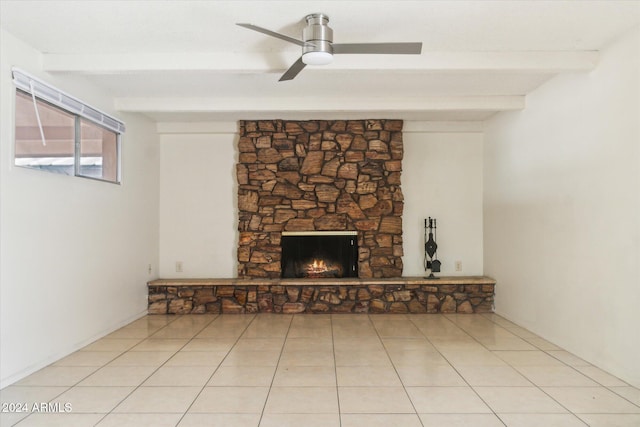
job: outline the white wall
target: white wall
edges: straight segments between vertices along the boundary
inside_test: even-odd
[[[157,276],[158,254],[158,145],[154,125],[147,120],[131,115],[122,115],[110,111],[111,101],[105,94],[80,79],[62,79],[42,72],[40,54],[11,35],[0,30],[0,217],[0,384],[5,386],[146,313],[146,281]],[[84,101],[125,121],[127,128],[122,144],[123,183],[119,185],[25,169],[13,166],[14,87],[11,81],[10,66],[18,66]]]
[[[161,135],[160,190],[160,276],[164,278],[176,277],[195,278],[229,278],[237,276],[236,256],[238,223],[236,198],[237,190],[235,170],[236,154],[235,150],[237,135],[233,133],[209,133],[205,134],[171,134]],[[183,262],[183,272],[176,272],[177,261]]]
[[[526,108],[522,112],[500,114],[488,123],[485,136],[484,179],[484,271],[497,279],[496,311],[596,365],[636,385],[640,385],[640,341],[638,331],[640,320],[640,140],[639,33],[637,29],[603,51],[599,65],[590,73],[558,76],[528,95]]]
[[[424,219],[430,217],[437,219],[437,230],[438,258],[442,263],[440,275],[483,275],[482,205],[482,173],[483,137],[481,132],[429,132],[414,130],[420,124],[408,123],[404,127],[410,130],[403,135],[405,152],[403,161],[402,188],[405,199],[403,219],[404,276],[423,276],[425,272],[423,264],[424,254]],[[455,271],[455,261],[461,261],[463,271]]]
[[[223,131],[214,124],[160,124],[161,135],[160,268],[160,277],[236,277],[237,217],[235,164],[237,156],[237,125],[226,124]],[[425,130],[421,123],[405,123],[409,131],[404,133],[405,155],[403,162],[402,185],[405,202],[403,219],[404,233],[404,275],[424,275],[423,260],[424,249],[423,230],[423,219],[429,216],[438,218],[438,255],[442,262],[442,274],[482,274],[482,134],[478,132],[442,131]],[[462,261],[463,271],[454,272],[454,260]],[[176,261],[183,261],[183,273],[176,272]]]

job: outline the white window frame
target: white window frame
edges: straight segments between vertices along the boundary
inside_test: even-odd
[[[46,142],[37,107],[36,100],[44,101],[75,117],[74,176],[111,183],[121,184],[121,169],[122,161],[121,138],[126,129],[124,122],[99,110],[16,67],[12,67],[13,82],[16,88],[33,97],[35,113],[40,128],[40,132],[44,145]],[[80,145],[81,141],[80,122],[81,118],[115,133],[116,137],[117,168],[115,181],[107,179],[97,178],[80,174]]]

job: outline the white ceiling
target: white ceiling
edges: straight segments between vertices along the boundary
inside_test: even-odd
[[[113,94],[117,110],[143,113],[158,121],[199,121],[262,118],[334,118],[383,117],[409,120],[480,121],[499,111],[524,108],[526,94],[554,75],[564,72],[588,72],[597,64],[598,50],[640,22],[640,1],[362,1],[148,1],[126,1],[0,0],[0,26],[43,53],[44,69],[50,72],[83,76]],[[237,22],[249,22],[299,39],[305,14],[320,12],[329,15],[335,43],[390,42],[423,42],[422,55],[337,55],[329,66],[307,67],[294,81],[278,82],[280,75],[301,55],[299,46],[236,26]]]

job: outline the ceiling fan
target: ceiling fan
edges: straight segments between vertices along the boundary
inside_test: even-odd
[[[328,25],[329,17],[321,12],[305,16],[306,24],[302,35],[303,41],[248,23],[237,23],[237,25],[302,46],[302,55],[282,76],[279,81],[293,80],[307,65],[325,65],[331,62],[334,54],[421,54],[422,42],[410,43],[375,43],[333,44],[333,31]]]

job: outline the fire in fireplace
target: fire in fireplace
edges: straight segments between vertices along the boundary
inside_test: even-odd
[[[282,253],[281,269],[283,278],[325,278],[358,277],[357,265],[358,255],[357,232],[283,232],[281,241]]]
[[[337,263],[328,263],[323,259],[314,259],[310,262],[306,261],[302,264],[306,277],[342,277],[343,271],[342,266]]]

